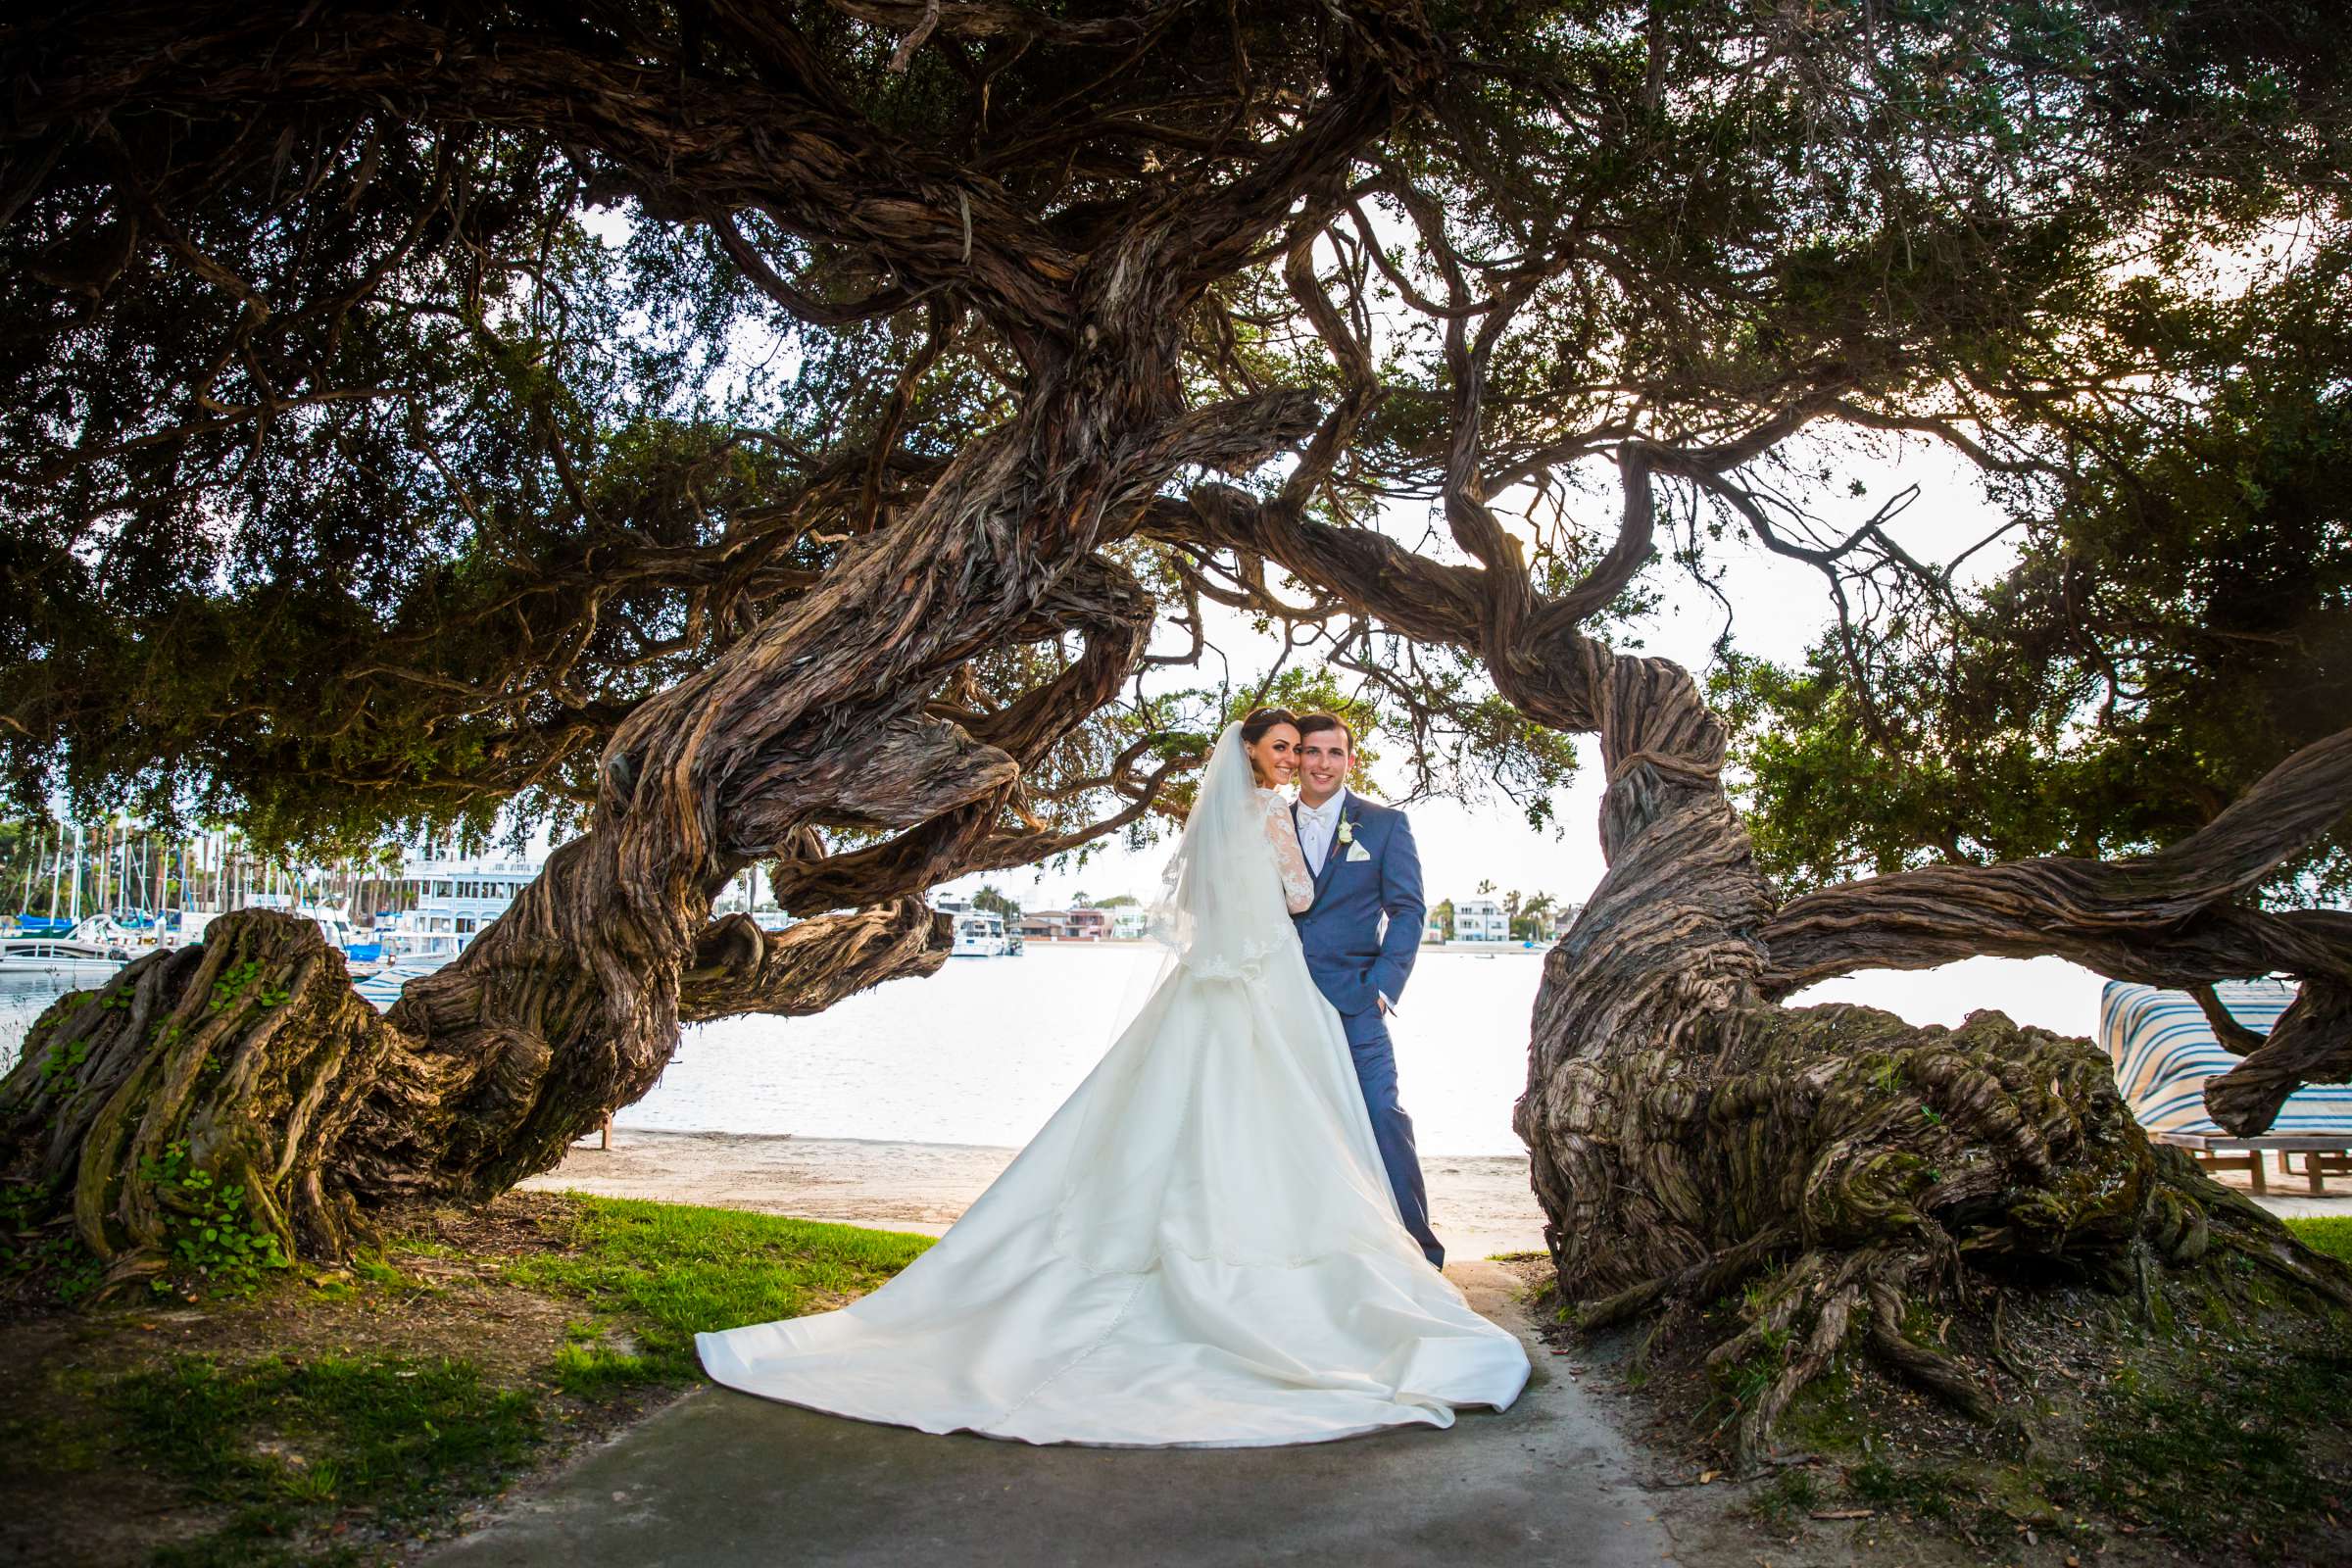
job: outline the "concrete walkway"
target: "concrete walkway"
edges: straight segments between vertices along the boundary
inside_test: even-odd
[[[1227,1450],[1041,1447],[963,1435],[945,1438],[835,1417],[715,1389],[703,1389],[514,1498],[484,1528],[424,1557],[437,1568],[626,1568],[806,1565],[1224,1565],[1272,1562],[1355,1568],[1554,1559],[1600,1568],[1670,1561],[1669,1540],[1628,1473],[1623,1446],[1597,1405],[1539,1341],[1510,1294],[1516,1281],[1496,1264],[1474,1260],[1447,1269],[1481,1312],[1519,1331],[1535,1365],[1529,1388],[1508,1412],[1463,1411],[1451,1430],[1409,1429],[1314,1446]]]

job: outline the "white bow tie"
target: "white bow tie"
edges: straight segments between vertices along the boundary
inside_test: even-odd
[[[1298,808],[1302,815],[1321,821],[1327,820],[1338,810],[1339,799],[1335,797],[1320,807],[1312,807],[1301,804]]]

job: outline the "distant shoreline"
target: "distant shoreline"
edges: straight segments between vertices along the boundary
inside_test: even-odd
[[[1438,944],[1424,943],[1415,951],[1422,953],[1467,954],[1482,956],[1540,956],[1551,951],[1547,943],[1531,947],[1518,942],[1505,943],[1457,941]],[[1029,951],[1135,950],[1148,948],[1153,945],[1149,939],[1103,937],[1096,939],[1024,938]],[[985,956],[978,954],[961,956]]]

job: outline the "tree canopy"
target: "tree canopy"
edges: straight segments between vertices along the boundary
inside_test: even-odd
[[[1574,757],[1489,679],[1515,635],[1638,607],[1652,564],[1702,559],[1725,521],[1839,578],[1886,580],[1864,680],[1842,655],[1751,688],[1786,738],[1758,744],[1769,856],[1798,879],[1918,857],[2153,842],[2196,823],[2320,723],[2341,674],[2265,687],[2258,640],[2341,607],[2327,519],[2279,515],[2330,448],[2297,391],[2327,385],[2331,343],[2317,342],[2231,414],[2211,395],[2280,341],[2199,289],[2185,263],[2296,223],[2334,233],[2343,59],[2333,7],[2060,3],[1302,6],[835,4],[381,7],[66,5],[4,34],[19,96],[0,143],[0,361],[13,387],[0,458],[0,742],[18,795],[206,810],[272,840],[351,841],[392,825],[483,824],[504,804],[583,821],[621,721],[831,575],[1038,395],[1042,346],[1073,330],[1065,280],[1136,225],[1189,209],[1202,237],[1174,295],[1168,410],[1193,410],[1169,484],[1125,500],[1064,598],[964,661],[927,696],[934,712],[1012,729],[1057,709],[982,858],[1003,864],[1148,820],[1232,687],[1151,701],[1132,689],[1133,647],[1157,620],[1197,659],[1207,605],[1281,627],[1437,790],[1495,781],[1542,811]],[[2015,488],[2035,539],[2002,594],[1963,607],[1796,450],[1830,422],[1955,440]],[[2180,584],[2235,527],[2303,594],[2225,635]],[[2058,744],[2111,675],[2133,694],[2103,708],[2101,760]],[[1516,607],[1447,604],[1468,569],[1524,578]],[[2293,279],[2315,319],[2328,309],[2327,240]]]

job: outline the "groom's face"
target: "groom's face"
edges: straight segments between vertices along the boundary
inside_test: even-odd
[[[1344,730],[1335,728],[1316,731],[1303,737],[1299,750],[1299,775],[1301,792],[1312,804],[1318,804],[1339,790],[1345,782],[1352,762],[1348,738]]]

